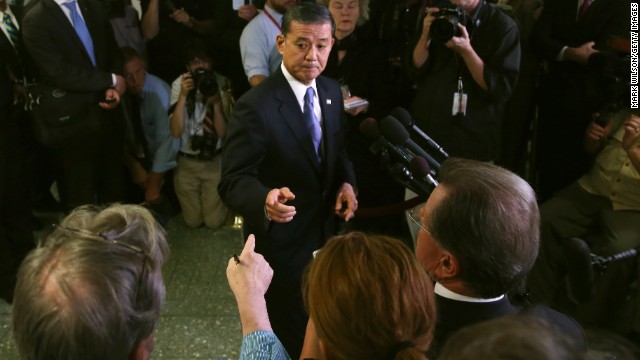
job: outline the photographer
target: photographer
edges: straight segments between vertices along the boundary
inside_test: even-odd
[[[423,22],[422,32],[414,48],[409,69],[418,84],[417,92],[411,106],[411,112],[416,124],[444,147],[450,155],[486,161],[496,160],[500,152],[500,141],[504,103],[510,96],[518,75],[520,59],[520,48],[518,30],[515,22],[500,10],[485,0],[452,0],[454,7],[429,8]]]
[[[226,131],[226,116],[223,110],[223,93],[219,84],[224,84],[223,78],[212,71],[211,61],[203,42],[196,40],[185,45],[184,58],[187,71],[172,83],[170,118],[171,136],[182,139],[174,178],[175,188],[182,210],[183,217],[187,225],[194,228],[204,224],[210,228],[217,228],[224,223],[227,213],[227,209],[218,195],[217,186],[220,180],[221,166],[220,154],[222,141]]]
[[[584,134],[583,145],[585,151],[595,156],[593,165],[587,173],[567,187],[557,192],[541,205],[541,247],[539,256],[528,278],[528,285],[534,301],[556,307],[566,307],[563,311],[571,312],[581,322],[618,331],[631,329],[632,333],[623,334],[636,341],[640,335],[640,313],[632,320],[627,316],[624,322],[620,323],[625,309],[620,307],[629,296],[628,284],[640,278],[640,268],[634,259],[611,264],[605,273],[592,279],[593,283],[579,286],[565,286],[566,273],[576,266],[576,260],[562,249],[570,239],[576,237],[586,240],[593,253],[603,256],[607,256],[640,246],[638,231],[640,214],[640,113],[627,105],[613,114],[606,123],[601,121],[603,114],[595,113]],[[581,306],[571,305],[569,289],[590,288],[586,285],[593,286],[592,299]],[[640,308],[640,292],[636,292],[634,302],[636,309]],[[588,279],[586,274],[580,273],[583,283]]]

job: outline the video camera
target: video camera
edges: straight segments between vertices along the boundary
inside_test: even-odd
[[[431,37],[435,42],[444,43],[450,40],[454,36],[461,36],[460,31],[457,24],[461,24],[466,27],[468,22],[469,16],[466,11],[452,4],[442,5],[439,11],[433,14],[437,18],[431,23],[430,30]]]

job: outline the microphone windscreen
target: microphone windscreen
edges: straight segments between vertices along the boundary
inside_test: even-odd
[[[384,136],[391,142],[396,145],[403,145],[410,139],[410,135],[406,129],[397,119],[392,116],[387,116],[381,121],[380,126],[381,131]]]
[[[359,128],[360,132],[364,134],[368,140],[372,141],[376,141],[380,136],[380,130],[376,120],[370,117],[365,119],[360,123]]]
[[[400,121],[400,123],[406,127],[410,127],[414,125],[413,119],[412,118],[409,112],[405,109],[401,107],[396,107],[391,111],[390,115],[394,117]]]
[[[566,259],[568,290],[572,298],[579,303],[585,303],[591,300],[595,292],[593,267],[591,261],[591,251],[586,242],[578,238],[571,238],[564,241],[563,251]]]
[[[410,169],[415,176],[419,176],[423,178],[429,175],[431,170],[429,165],[426,159],[420,156],[416,156],[411,159],[410,165]]]

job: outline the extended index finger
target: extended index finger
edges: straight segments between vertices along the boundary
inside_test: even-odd
[[[241,254],[241,256],[247,254],[254,252],[255,248],[255,236],[252,234],[251,234],[247,237],[247,242],[246,240],[245,245]]]

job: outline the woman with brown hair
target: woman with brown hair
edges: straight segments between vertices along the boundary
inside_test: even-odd
[[[310,317],[302,358],[345,359],[425,359],[425,353],[430,344],[435,323],[435,311],[432,285],[425,272],[409,249],[398,240],[385,236],[353,232],[330,239],[310,265],[303,282],[303,294]]]

